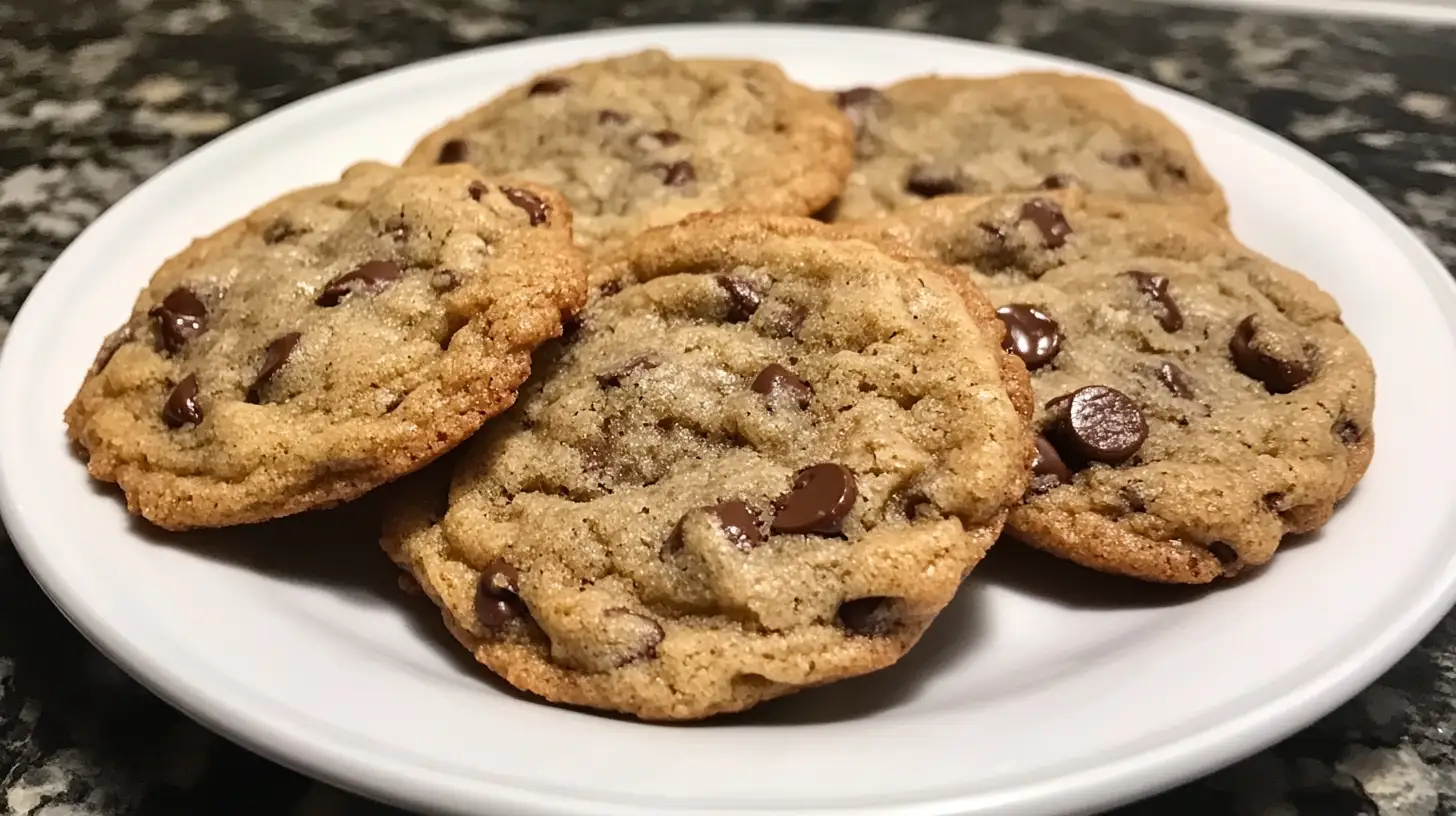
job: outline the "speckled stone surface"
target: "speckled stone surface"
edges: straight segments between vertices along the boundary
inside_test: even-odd
[[[430,56],[509,39],[635,23],[720,20],[815,21],[917,29],[1032,48],[1092,62],[1177,87],[1287,135],[1355,179],[1414,227],[1448,265],[1456,265],[1456,31],[1354,20],[1323,21],[1112,0],[1012,0],[895,2],[891,0],[399,0],[12,0],[0,3],[0,338],[34,282],[71,238],[138,183],[225,130],[289,101],[360,76]],[[7,539],[0,542],[0,811],[17,814],[341,815],[394,812],[300,777],[218,739],[173,712],[107,663],[70,628],[25,572]],[[1372,688],[1318,724],[1250,760],[1118,814],[1320,816],[1456,814],[1456,620],[1453,616]]]

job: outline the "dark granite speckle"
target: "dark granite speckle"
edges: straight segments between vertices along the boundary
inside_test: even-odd
[[[686,21],[809,21],[906,28],[1028,47],[1088,61],[1174,86],[1253,120],[1295,140],[1349,175],[1413,226],[1448,265],[1456,263],[1456,31],[1358,20],[1326,21],[1112,0],[989,0],[985,2],[864,0],[411,0],[11,0],[0,12],[0,339],[27,292],[68,241],[136,184],[221,132],[291,100],[396,65],[492,42],[615,25]],[[0,812],[56,816],[156,814],[368,814],[393,812],[304,779],[216,738],[170,710],[96,654],[47,602],[5,540],[0,549]],[[1117,811],[1125,816],[1237,814],[1241,816],[1436,816],[1456,813],[1456,622],[1449,617],[1420,647],[1356,700],[1275,748],[1174,792]]]

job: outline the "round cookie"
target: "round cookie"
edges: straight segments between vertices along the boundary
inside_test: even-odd
[[[846,118],[818,93],[793,83],[773,64],[742,60],[676,60],[658,49],[639,53],[560,69],[522,84],[424,137],[405,161],[411,167],[464,161],[488,173],[523,177],[560,190],[574,209],[578,241],[593,249],[613,245],[649,227],[675,223],[690,213],[738,208],[768,213],[808,215],[839,194],[852,161],[852,131]]]
[[[1261,264],[1263,259],[1230,239],[1226,230],[1207,220],[1202,212],[1187,207],[1135,202],[1073,190],[984,196],[945,196],[908,208],[894,216],[836,225],[842,234],[899,245],[944,264],[958,267],[978,285],[992,287],[1029,282],[1052,269],[1080,261],[1146,256],[1197,261],[1216,255],[1231,262]]]
[[[809,219],[718,215],[646,234],[627,253],[634,283],[589,305],[569,340],[554,345],[515,407],[462,450],[449,488],[421,477],[389,510],[384,547],[440,605],[451,631],[483,663],[515,686],[557,702],[621,711],[648,719],[690,719],[747,708],[763,700],[889,666],[914,644],[997,537],[1007,508],[1024,494],[1033,455],[1025,368],[998,348],[1002,329],[984,297],[931,264],[832,234]]]
[[[1033,72],[993,78],[924,77],[906,80],[883,89],[853,88],[832,96],[856,126],[855,167],[831,215],[836,220],[860,220],[895,213],[926,200],[946,195],[1077,188],[1133,200],[1177,201],[1201,211],[1208,219],[1223,221],[1227,208],[1221,189],[1201,163],[1185,134],[1162,114],[1135,101],[1118,83],[1086,76]]]
[[[1032,489],[1007,520],[1009,535],[1091,568],[1157,582],[1204,583],[1268,561],[1285,534],[1311,531],[1322,525],[1363,474],[1373,454],[1374,371],[1359,341],[1341,324],[1336,302],[1305,278],[1241,248],[1194,263],[1153,257],[1081,262],[1048,271],[1038,281],[989,291],[1009,329],[1005,345],[1028,364],[1037,401],[1038,459]]]
[[[578,309],[586,296],[584,260],[572,241],[570,211],[554,191],[524,182],[499,182],[465,166],[404,170],[366,163],[349,169],[338,182],[290,193],[185,249],[162,265],[136,302],[130,320],[107,340],[65,416],[71,438],[85,451],[92,476],[121,485],[130,510],[165,528],[180,529],[255,522],[345,501],[426,464],[473,433],[485,420],[508,407],[529,372],[532,349],[561,332],[562,319]]]

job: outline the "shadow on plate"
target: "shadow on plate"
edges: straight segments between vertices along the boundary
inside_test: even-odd
[[[1066,608],[1094,610],[1141,609],[1177,606],[1197,600],[1212,591],[1211,587],[1234,583],[1194,586],[1157,584],[1098,572],[1055,557],[1009,539],[1002,539],[973,574],[973,578]]]

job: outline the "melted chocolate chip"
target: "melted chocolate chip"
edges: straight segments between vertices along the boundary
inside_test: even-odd
[[[336,277],[327,284],[315,300],[316,305],[323,307],[332,307],[341,302],[344,297],[352,293],[366,293],[382,290],[402,276],[402,270],[396,262],[385,260],[369,260],[351,271]]]
[[[1139,292],[1153,301],[1155,309],[1155,317],[1161,327],[1168,332],[1175,332],[1183,327],[1184,321],[1181,311],[1169,292],[1169,280],[1166,276],[1152,274],[1138,269],[1123,273],[1133,281]]]
[[[1055,417],[1047,430],[1059,450],[1067,451],[1080,460],[1119,464],[1132,457],[1145,441],[1148,430],[1142,411],[1131,399],[1121,392],[1106,386],[1095,385],[1083,388],[1052,403]]]
[[[696,176],[694,168],[690,162],[684,160],[670,163],[653,165],[653,169],[662,179],[665,185],[674,187],[683,186],[695,180]]]
[[[660,360],[648,355],[643,355],[631,359],[608,371],[597,375],[596,379],[601,388],[615,388],[620,386],[624,380],[635,374],[657,368],[660,364]]]
[[[895,622],[892,606],[885,597],[867,597],[847,601],[841,604],[837,613],[838,623],[851,635],[870,637],[884,635],[893,629]]]
[[[807,408],[813,391],[808,383],[799,377],[791,370],[777,363],[772,363],[765,367],[754,379],[751,386],[753,391],[770,397],[781,396],[793,400],[802,408]]]
[[[529,87],[528,96],[551,95],[557,94],[566,89],[571,84],[569,80],[560,77],[548,76],[537,80]]]
[[[1191,381],[1182,369],[1170,362],[1163,362],[1155,371],[1155,375],[1161,384],[1176,397],[1183,399],[1193,399],[1195,394]]]
[[[779,533],[811,533],[838,534],[841,530],[842,522],[852,509],[858,494],[854,474],[842,465],[831,463],[821,463],[802,469],[796,476],[793,489],[778,500],[772,526],[773,531]]]
[[[480,625],[488,629],[499,629],[527,613],[526,606],[519,596],[519,573],[516,568],[502,559],[495,559],[482,571],[477,587],[475,602],[475,613]]]
[[[1019,217],[1021,221],[1031,221],[1042,234],[1044,245],[1049,249],[1057,249],[1065,245],[1067,236],[1073,232],[1060,207],[1054,202],[1040,198],[1034,198],[1025,202],[1020,210]]]
[[[1236,368],[1245,375],[1263,383],[1270,393],[1283,394],[1291,392],[1305,383],[1311,375],[1311,369],[1305,360],[1281,358],[1259,341],[1256,315],[1250,315],[1240,322],[1233,333],[1229,345],[1230,354]]]
[[[1011,304],[997,309],[996,314],[1007,329],[1002,341],[1003,349],[1014,354],[1024,362],[1028,370],[1035,370],[1049,363],[1059,353],[1061,336],[1058,323],[1053,319],[1033,306],[1026,304]]]
[[[718,276],[715,281],[728,296],[729,306],[726,318],[728,322],[737,323],[749,320],[762,303],[762,294],[748,281],[742,278],[727,276]]]
[[[164,404],[162,415],[164,423],[170,428],[176,429],[185,425],[201,423],[203,414],[197,399],[198,391],[196,376],[190,374],[174,386]]]
[[[437,164],[451,164],[465,162],[468,151],[468,147],[465,141],[460,139],[452,139],[443,143],[437,158]]]
[[[248,390],[246,400],[250,403],[258,404],[262,402],[262,391],[272,378],[284,365],[295,348],[301,336],[299,332],[290,332],[279,337],[270,343],[265,349],[263,362],[256,378]]]
[[[734,546],[742,550],[750,550],[762,543],[762,534],[759,528],[758,513],[743,501],[729,500],[714,506],[708,510],[717,520],[725,535]]]
[[[1050,441],[1043,436],[1038,436],[1036,440],[1036,457],[1033,463],[1033,489],[1037,492],[1043,492],[1061,484],[1070,484],[1073,479],[1073,474]]]
[[[1362,440],[1364,435],[1359,425],[1352,421],[1348,420],[1343,420],[1335,425],[1335,434],[1345,446],[1352,446],[1359,443]]]
[[[1134,151],[1127,151],[1106,157],[1106,160],[1120,168],[1127,169],[1131,169],[1141,167],[1143,163],[1143,157],[1138,153]]]
[[[676,131],[669,129],[663,129],[648,134],[657,141],[660,145],[665,147],[675,145],[682,141],[682,135]]]
[[[937,172],[930,168],[920,165],[912,167],[905,183],[905,188],[909,193],[925,198],[931,198],[963,192],[964,186],[960,180],[951,175]]]
[[[605,611],[602,615],[610,621],[606,624],[619,632],[624,629],[630,629],[634,643],[628,644],[631,649],[614,663],[619,667],[642,659],[655,659],[657,655],[657,648],[665,637],[665,632],[657,621],[625,608],[613,608]]]
[[[549,215],[549,208],[544,201],[533,193],[519,188],[501,186],[501,191],[510,203],[526,212],[531,226],[536,226],[546,222]]]
[[[1076,179],[1069,174],[1055,173],[1047,176],[1043,179],[1040,185],[1042,189],[1051,190],[1065,189],[1071,187],[1076,184]]]
[[[877,105],[882,104],[883,96],[878,90],[868,87],[857,87],[835,93],[835,103],[850,121],[857,133],[863,126],[869,112]]]
[[[627,123],[630,119],[627,115],[612,109],[602,109],[598,115],[598,124],[605,126],[619,126]]]
[[[488,186],[479,181],[472,181],[468,186],[467,191],[471,199],[478,202],[488,193]]]
[[[170,293],[148,313],[156,325],[159,345],[170,353],[176,353],[190,340],[205,330],[207,310],[202,301],[190,290],[179,287]]]

